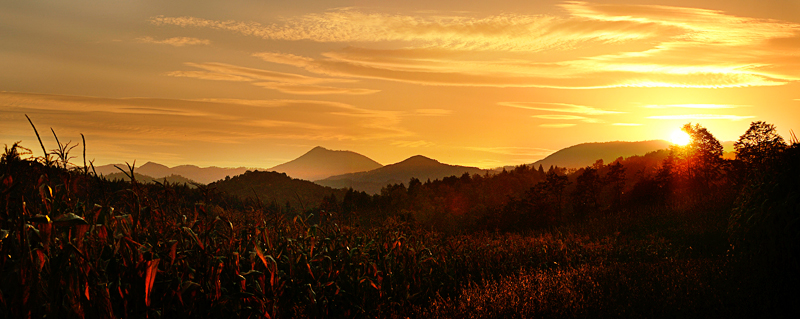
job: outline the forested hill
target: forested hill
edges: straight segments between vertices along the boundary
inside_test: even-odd
[[[595,163],[598,159],[602,159],[606,163],[610,163],[620,157],[625,158],[636,155],[643,155],[650,152],[668,148],[672,143],[662,140],[654,140],[650,141],[624,142],[619,141],[599,143],[585,143],[576,145],[562,149],[540,160],[533,163],[534,169],[540,165],[546,168],[553,166],[572,168],[579,168],[589,166]]]
[[[338,198],[342,198],[346,191],[318,185],[312,182],[289,177],[284,173],[257,171],[248,171],[243,174],[208,184],[209,188],[235,196],[242,199],[249,199],[259,200],[267,205],[274,202],[282,207],[288,203],[294,209],[299,211],[304,208],[309,209],[318,207],[324,198],[333,194]]]
[[[487,171],[474,167],[470,167],[444,164],[432,159],[420,155],[416,155],[398,163],[385,166],[371,171],[334,176],[315,182],[318,184],[335,188],[352,188],[357,191],[363,191],[373,195],[379,193],[384,186],[391,184],[407,183],[412,178],[416,178],[422,181],[440,179],[451,176],[460,176],[466,173],[470,175],[479,174],[483,174]]]

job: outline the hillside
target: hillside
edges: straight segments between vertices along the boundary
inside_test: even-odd
[[[484,174],[485,171],[475,167],[460,166],[444,164],[432,159],[419,155],[417,155],[398,163],[384,166],[380,168],[365,172],[353,173],[334,176],[321,180],[316,181],[316,183],[325,186],[336,188],[352,188],[358,191],[363,191],[372,194],[376,194],[380,192],[381,188],[389,184],[406,183],[414,176],[422,181],[439,179],[451,176],[459,176],[469,172],[470,175],[479,174]]]
[[[358,172],[368,171],[382,167],[381,164],[363,155],[351,151],[329,150],[318,146],[303,155],[289,162],[272,167],[267,171],[275,171],[281,173],[285,173],[294,178],[302,179],[312,181],[326,178],[332,176]]]
[[[186,165],[176,166],[171,168],[161,164],[148,162],[143,165],[136,167],[134,172],[160,179],[172,175],[179,175],[202,184],[206,184],[223,179],[227,176],[234,176],[244,173],[248,169],[243,167],[233,168],[209,167],[200,167],[192,165]],[[114,165],[124,169],[128,168],[126,164],[110,164],[95,167],[97,174],[104,175],[114,174],[120,172]]]
[[[625,158],[636,155],[643,155],[650,152],[668,148],[672,143],[662,140],[653,140],[651,141],[625,142],[620,141],[600,143],[585,143],[576,145],[562,149],[548,156],[541,160],[534,162],[532,166],[537,167],[541,164],[546,170],[550,165],[554,166],[570,168],[579,168],[591,165],[601,158],[605,163],[610,163],[621,156]]]
[[[160,178],[155,178],[150,176],[137,173],[134,173],[136,180],[141,183],[162,183],[165,181],[171,184],[186,185],[191,188],[195,188],[197,187],[193,184],[196,183],[192,180],[179,175],[171,175]],[[105,175],[105,178],[111,181],[118,180],[130,181],[127,175],[121,172]]]
[[[307,209],[318,207],[324,197],[334,194],[339,199],[343,198],[345,191],[318,185],[313,182],[292,178],[283,173],[259,171],[248,171],[243,174],[209,184],[209,187],[243,199],[254,198],[257,193],[259,201],[266,204],[274,202],[282,207],[288,202],[291,207],[298,209],[305,207]]]

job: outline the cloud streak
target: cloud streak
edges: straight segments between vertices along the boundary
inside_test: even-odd
[[[533,110],[558,112],[567,113],[573,113],[589,115],[620,114],[624,112],[610,111],[587,106],[564,103],[531,102],[500,102],[499,105],[517,108]]]
[[[174,77],[183,77],[207,80],[224,81],[249,82],[253,85],[282,92],[283,93],[299,95],[326,95],[330,94],[363,95],[376,93],[380,90],[356,88],[345,88],[315,85],[319,83],[350,83],[356,81],[345,79],[311,77],[289,73],[244,67],[223,63],[207,62],[209,63],[185,63],[185,65],[204,71],[174,71],[165,73],[164,75]]]
[[[211,41],[207,39],[201,39],[190,37],[174,37],[162,40],[158,40],[148,36],[136,38],[136,40],[143,43],[164,44],[171,45],[176,47],[180,47],[190,45],[210,45]]]
[[[795,53],[800,47],[800,25],[788,22],[732,16],[723,12],[703,9],[647,5],[603,5],[580,2],[567,2],[561,5],[568,15],[558,16],[509,14],[481,17],[461,15],[405,15],[363,12],[352,8],[334,10],[289,18],[270,24],[250,22],[212,20],[193,17],[154,17],[149,20],[154,25],[217,29],[272,40],[351,44],[343,50],[324,53],[322,59],[279,52],[262,52],[254,55],[266,61],[299,67],[313,73],[334,77],[378,79],[430,85],[567,88],[660,87],[713,88],[780,85],[800,80],[800,70]],[[379,50],[352,46],[352,44],[386,43],[388,48]],[[596,54],[598,46],[611,53]]]
[[[548,128],[564,128],[576,126],[578,124],[570,123],[563,123],[561,124],[542,124],[538,125],[541,127]]]
[[[517,156],[525,156],[536,157],[549,155],[556,151],[551,149],[542,148],[522,147],[468,147],[465,149],[471,150],[497,154]]]
[[[534,15],[505,14],[480,18],[454,15],[405,15],[362,12],[349,7],[285,19],[280,23],[264,24],[253,22],[211,20],[189,16],[177,17],[158,16],[151,18],[150,22],[156,25],[167,25],[224,30],[270,40],[286,40],[290,41],[309,40],[319,42],[378,42],[399,41],[415,43],[423,47],[441,47],[460,50],[487,50],[533,52],[554,48],[566,48],[585,42],[612,43],[647,38],[665,31],[658,29],[663,27],[655,24],[643,25],[636,23],[606,23],[586,19],[576,20],[565,20],[557,17]]]
[[[713,104],[669,104],[667,105],[648,105],[644,106],[645,108],[658,109],[682,108],[699,109],[732,109],[734,108],[745,107],[741,105]]]
[[[398,112],[369,110],[342,103],[304,100],[255,100],[215,99],[195,100],[140,98],[126,98],[122,99],[4,92],[0,92],[0,104],[9,106],[0,111],[0,116],[20,116],[25,113],[35,114],[45,121],[56,122],[61,126],[94,136],[101,136],[124,143],[169,141],[176,143],[191,141],[204,142],[242,143],[268,139],[325,140],[375,140],[406,137],[414,135],[399,126],[405,114]]]
[[[746,119],[755,118],[755,116],[746,116],[728,115],[706,114],[690,114],[688,115],[667,115],[649,116],[648,119],[674,120],[721,120],[740,121]]]
[[[533,115],[530,117],[551,120],[577,120],[582,121],[588,123],[598,123],[602,121],[592,118],[582,116],[570,115],[554,114],[549,115]]]

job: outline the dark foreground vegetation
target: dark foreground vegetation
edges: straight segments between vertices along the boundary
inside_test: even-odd
[[[737,160],[723,160],[721,144],[700,125],[683,127],[694,138],[691,145],[571,171],[524,167],[495,175],[450,177],[442,180],[389,185],[378,196],[349,191],[340,200],[333,196],[298,210],[274,201],[263,203],[258,195],[244,199],[201,185],[196,188],[168,184],[137,183],[133,165],[125,170],[132,182],[108,181],[92,173],[91,165],[71,166],[69,142],[39,158],[17,143],[6,147],[0,165],[0,318],[87,318],[328,317],[510,318],[683,317],[796,317],[798,310],[800,223],[800,145],[794,137],[787,145],[771,125],[756,121],[737,143]]]

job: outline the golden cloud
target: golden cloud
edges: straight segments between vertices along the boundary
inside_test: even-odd
[[[576,126],[576,124],[566,123],[562,124],[542,124],[538,125],[541,127],[550,128],[564,128]]]
[[[306,95],[340,94],[351,95],[362,95],[376,93],[380,90],[353,88],[343,88],[313,85],[315,83],[324,83],[328,82],[339,83],[355,82],[354,80],[331,78],[322,78],[305,76],[296,74],[251,68],[221,63],[207,62],[209,63],[184,63],[188,66],[201,69],[206,71],[171,71],[164,75],[175,77],[186,77],[207,80],[229,81],[252,82],[253,85],[278,91],[289,94]],[[269,82],[253,82],[255,81],[271,81]]]
[[[189,45],[209,45],[211,44],[210,40],[206,39],[201,39],[189,37],[175,37],[162,40],[158,40],[148,36],[136,38],[136,40],[143,43],[166,44],[178,47]]]
[[[600,23],[588,19],[568,20],[557,17],[534,15],[505,14],[480,18],[474,17],[446,15],[404,15],[361,12],[351,8],[345,8],[287,19],[280,23],[266,25],[254,22],[225,21],[204,19],[195,17],[174,17],[158,16],[151,18],[150,22],[156,25],[171,25],[185,27],[197,27],[224,30],[271,40],[287,40],[291,41],[308,40],[320,42],[380,42],[399,41],[419,43],[422,47],[440,47],[459,50],[488,50],[534,52],[547,49],[571,47],[582,42],[612,43],[646,38],[666,32],[671,33],[670,28],[655,24],[645,25],[634,23]]]
[[[728,115],[706,114],[691,114],[687,115],[668,115],[650,116],[647,118],[654,119],[677,120],[725,120],[738,121],[746,119],[755,118],[755,116],[746,116]]]
[[[635,123],[614,123],[611,125],[618,126],[640,126],[643,124]]]
[[[430,147],[435,146],[436,144],[428,141],[422,140],[411,141],[403,140],[398,140],[400,141],[395,141],[391,142],[391,145],[394,146],[408,148]]]
[[[647,108],[658,109],[681,108],[704,109],[730,109],[734,108],[743,107],[742,105],[715,104],[714,104],[670,104],[666,105],[647,105],[643,107]]]
[[[498,105],[524,109],[569,113],[574,113],[590,115],[617,114],[625,112],[610,111],[599,109],[587,106],[573,104],[563,103],[532,102],[499,102]]]
[[[381,91],[376,90],[353,88],[343,88],[311,85],[293,84],[269,82],[258,82],[253,84],[257,86],[276,90],[284,93],[302,95],[315,95],[334,94],[357,95],[363,95],[376,93]]]
[[[426,116],[445,116],[450,115],[454,112],[452,110],[444,109],[417,109],[413,111],[415,115]]]
[[[578,120],[589,123],[597,123],[602,122],[598,119],[590,118],[582,116],[573,115],[553,114],[546,115],[533,115],[530,117],[551,120]]]
[[[551,154],[557,150],[554,150],[542,148],[520,147],[466,147],[466,149],[485,152],[497,154],[519,156],[541,156]]]
[[[77,96],[0,92],[0,104],[12,106],[0,110],[0,117],[13,116],[24,118],[21,114],[31,114],[44,123],[57,123],[61,127],[121,143],[170,141],[176,143],[191,141],[204,142],[242,143],[246,141],[270,139],[325,140],[369,140],[404,137],[413,135],[400,126],[402,113],[370,110],[342,103],[304,100],[191,100],[140,98],[104,98]]]
[[[295,66],[313,73],[343,78],[370,78],[431,85],[569,88],[658,87],[714,88],[781,85],[800,79],[800,66],[795,55],[800,44],[800,24],[781,21],[732,16],[720,11],[702,9],[648,5],[604,5],[581,2],[567,2],[561,5],[569,15],[557,16],[509,14],[483,17],[433,14],[405,15],[362,12],[351,8],[290,18],[271,24],[248,22],[211,20],[192,17],[152,17],[152,24],[217,29],[273,40],[330,42],[351,44],[348,48],[323,54],[321,59],[281,52],[262,52],[253,55],[269,62]],[[353,48],[352,43],[370,43],[373,47],[383,45],[381,49]]]

